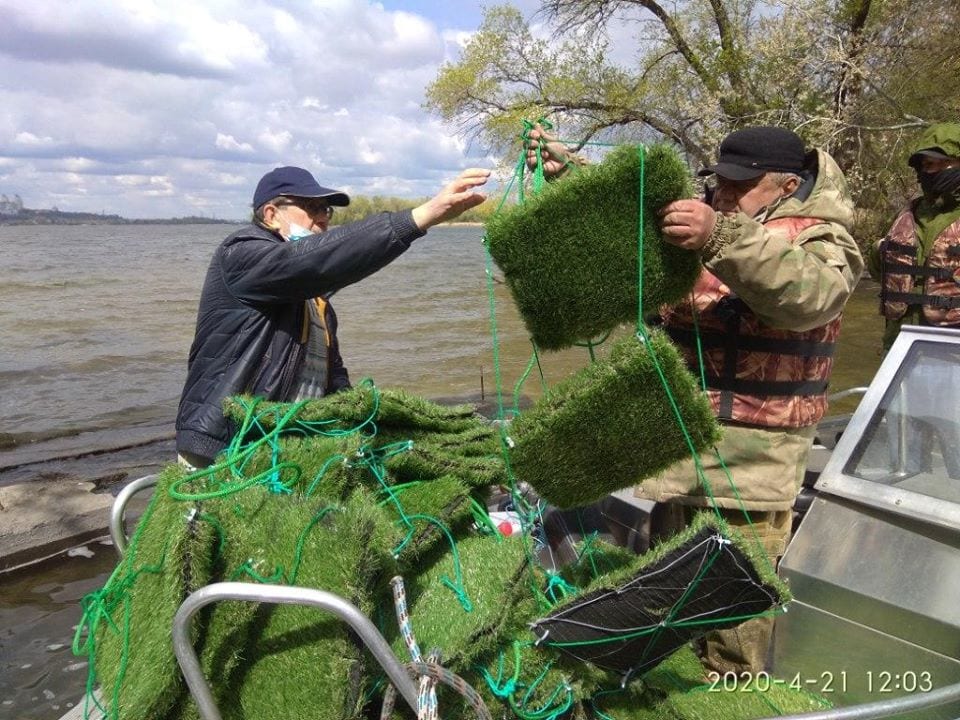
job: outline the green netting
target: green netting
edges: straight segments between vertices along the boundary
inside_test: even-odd
[[[224,718],[351,718],[359,715],[368,687],[364,655],[342,622],[316,608],[228,601],[215,605],[203,627],[200,657],[205,676],[213,681],[214,696]],[[342,506],[326,506],[312,499],[283,497],[258,487],[221,503],[217,516],[227,539],[222,562],[225,580],[276,583],[323,589],[343,596],[366,613],[373,613],[372,592],[376,582],[393,570],[389,549],[397,540],[396,526],[365,489],[356,491]],[[185,717],[196,717],[192,702],[181,704]]]
[[[534,341],[543,349],[558,349],[603,335],[623,322],[635,322],[637,313],[640,175],[642,147],[624,146],[611,151],[601,163],[585,167],[561,181],[551,184],[521,204],[495,215],[487,222],[487,241],[490,254],[502,270],[519,311]],[[669,202],[691,195],[689,172],[673,145],[660,144],[646,148],[645,181],[643,188],[643,305],[654,310],[662,304],[675,302],[689,292],[700,270],[698,255],[662,242],[657,211]]]
[[[754,546],[749,544],[715,515],[702,512],[685,531],[619,569],[594,579],[583,591],[558,603],[551,613],[530,625],[543,644],[560,650],[569,656],[627,676],[646,673],[683,645],[714,629],[731,627],[758,615],[772,613],[791,599],[788,589]]]
[[[99,683],[105,714],[110,718],[164,718],[182,690],[183,682],[171,646],[171,630],[174,613],[187,595],[205,585],[213,578],[213,565],[219,534],[202,504],[171,502],[165,491],[185,474],[179,467],[167,467],[158,479],[157,492],[141,518],[124,557],[102,589],[84,598],[84,624],[78,628],[78,639],[85,633],[84,652],[89,658],[90,688]]]
[[[608,360],[596,361],[554,387],[530,409],[520,414],[507,430],[514,446],[510,453],[511,466],[517,478],[530,484],[544,499],[561,508],[579,507],[594,502],[614,491],[630,487],[672,464],[712,445],[719,439],[719,428],[705,395],[700,391],[675,347],[663,333],[653,332],[646,343],[633,336],[622,338],[612,349]],[[688,433],[678,424],[677,411]]]

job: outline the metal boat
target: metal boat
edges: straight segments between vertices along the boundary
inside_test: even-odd
[[[839,438],[814,485],[815,496],[781,562],[779,570],[796,597],[775,627],[772,674],[824,695],[840,706],[897,700],[910,717],[949,720],[960,716],[960,567],[960,331],[912,326],[904,327]],[[939,690],[954,685],[953,702],[924,708],[926,700],[940,700]]]

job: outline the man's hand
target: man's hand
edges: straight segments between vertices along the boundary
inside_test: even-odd
[[[659,211],[664,239],[675,246],[690,250],[700,250],[704,245],[713,231],[717,221],[717,214],[710,206],[700,201],[691,199],[684,199],[670,203]]]
[[[482,168],[470,168],[465,170],[453,181],[447,185],[436,195],[425,203],[412,210],[413,218],[418,227],[424,231],[437,224],[454,219],[467,210],[477,206],[486,200],[486,195],[472,191],[472,188],[483,185],[489,179],[490,171]]]
[[[544,177],[552,177],[561,174],[571,160],[572,153],[564,144],[556,140],[555,136],[551,135],[537,123],[531,130],[528,136],[530,142],[526,152],[526,163],[531,170],[535,169],[537,164],[537,150],[539,146],[543,167]]]

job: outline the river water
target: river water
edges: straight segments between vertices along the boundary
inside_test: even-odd
[[[183,380],[200,289],[211,253],[233,226],[131,225],[127,226],[0,226],[0,485],[60,477],[89,479],[107,485],[153,472],[173,458],[173,420]],[[427,397],[492,403],[496,388],[489,298],[480,226],[437,227],[394,263],[372,277],[339,292],[333,300],[339,317],[341,350],[354,381],[369,375],[381,387],[400,387]],[[112,548],[94,544],[74,560],[36,575],[0,576],[0,718],[56,719],[83,693],[86,665],[68,652],[73,628],[79,618],[78,599],[104,582],[114,563]],[[834,374],[833,391],[866,384],[880,362],[880,321],[876,313],[876,285],[864,280],[849,305]],[[501,371],[508,401],[532,354],[529,341],[504,285],[493,282]],[[583,349],[541,355],[546,384],[554,383],[589,361]],[[539,379],[531,379],[520,391],[534,398],[541,392]],[[851,412],[856,400],[837,404],[834,411]]]
[[[0,485],[26,481],[41,472],[113,478],[118,473],[136,474],[172,457],[170,438],[194,326],[198,298],[210,255],[232,226],[141,225],[137,226],[0,226],[0,389]],[[376,275],[338,293],[333,301],[339,315],[341,350],[354,381],[367,375],[382,387],[400,387],[431,398],[489,399],[495,386],[485,263],[480,227],[454,226],[433,229],[404,255]],[[503,380],[511,388],[529,360],[531,347],[504,285],[495,282]],[[585,363],[585,350],[544,355],[542,364],[549,383]],[[90,452],[134,446],[111,460]],[[527,391],[536,396],[539,386],[531,382]]]

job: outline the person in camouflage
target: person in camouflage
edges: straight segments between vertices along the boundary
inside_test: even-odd
[[[909,202],[897,217],[887,235],[871,247],[868,263],[871,276],[881,283],[880,310],[885,319],[884,348],[888,349],[904,323],[946,327],[960,327],[960,123],[942,123],[928,127],[918,139],[907,163],[916,171],[922,194]]]
[[[808,151],[794,132],[777,127],[751,127],[731,133],[721,142],[718,162],[699,173],[712,179],[705,200],[682,199],[660,210],[665,241],[698,253],[704,267],[688,302],[661,311],[662,325],[680,347],[696,377],[704,377],[710,401],[725,430],[716,452],[699,457],[704,477],[699,475],[692,459],[673,466],[659,476],[643,480],[634,494],[657,502],[650,534],[663,537],[685,526],[696,508],[716,506],[729,523],[740,526],[759,539],[774,564],[783,553],[790,535],[793,503],[800,488],[817,423],[827,408],[826,392],[843,310],[863,271],[863,261],[852,235],[853,205],[844,176],[832,158],[821,150]],[[765,668],[773,620],[763,616],[728,630],[710,633],[700,648],[705,668],[718,672],[755,673]],[[530,138],[540,140],[545,174],[562,173],[570,166],[566,148],[536,130]]]
[[[871,246],[868,258],[870,275],[880,283],[880,313],[885,317],[884,350],[889,349],[904,324],[960,328],[960,123],[941,123],[930,126],[918,138],[908,162],[916,172],[921,195],[911,200],[898,215],[886,236]],[[939,383],[908,381],[898,398],[909,405],[890,407],[886,418],[892,468],[909,473],[929,472],[932,466],[934,446],[938,445],[949,478],[960,478],[960,409],[945,395],[935,391]],[[960,373],[953,362],[930,360],[927,373],[936,372],[940,383],[954,385],[960,378]]]

